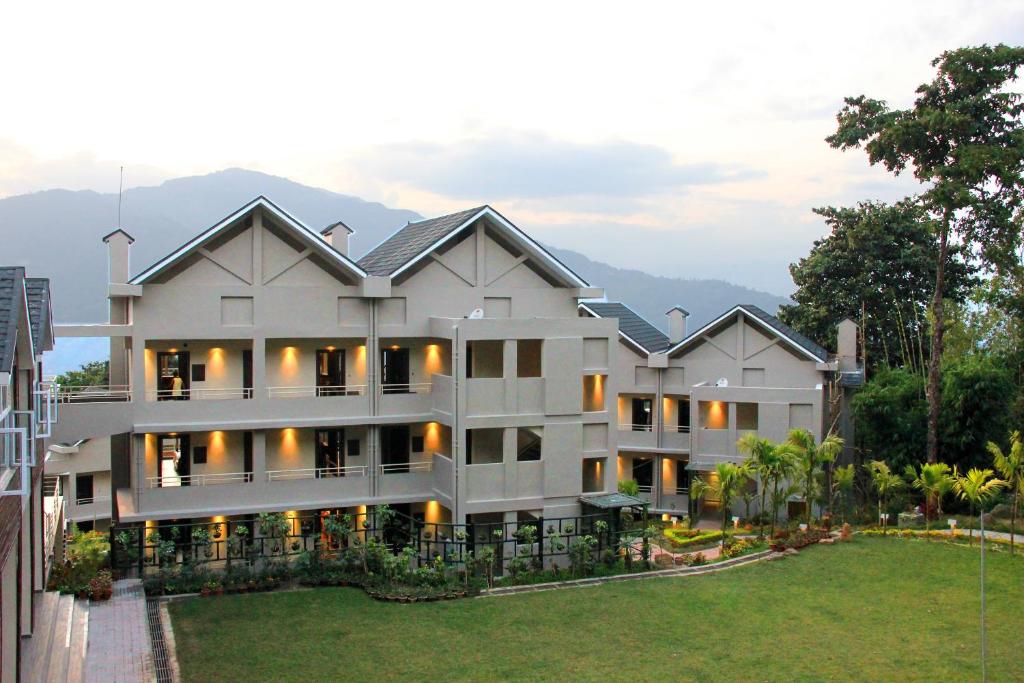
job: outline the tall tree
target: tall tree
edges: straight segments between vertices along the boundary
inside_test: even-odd
[[[94,386],[105,386],[109,384],[109,360],[86,362],[77,370],[71,370],[56,376],[55,382],[63,386],[83,387]]]
[[[1014,252],[1020,242],[1020,209],[1024,193],[1024,126],[1021,94],[1005,90],[1024,63],[1024,48],[985,45],[946,52],[931,63],[938,69],[935,79],[918,87],[914,105],[907,109],[891,109],[885,101],[860,96],[848,98],[837,116],[837,132],[825,140],[835,148],[846,149],[864,146],[871,164],[879,163],[897,175],[909,168],[925,188],[920,197],[923,206],[935,220],[938,233],[938,258],[931,304],[932,329],[927,388],[928,404],[927,461],[937,462],[940,402],[940,365],[945,319],[943,296],[952,243],[958,242],[988,267],[997,269],[1015,263]]]
[[[825,219],[831,231],[827,236],[815,242],[809,254],[790,266],[790,273],[797,287],[793,297],[795,304],[780,307],[780,318],[800,332],[835,349],[836,325],[846,317],[859,322],[865,341],[865,356],[869,367],[906,366],[923,370],[926,350],[921,340],[926,337],[927,311],[937,268],[938,238],[925,210],[917,201],[904,201],[893,204],[863,202],[854,207],[826,207],[813,210]],[[960,250],[953,248],[948,265],[944,297],[961,302],[974,281],[972,268],[966,263]]]

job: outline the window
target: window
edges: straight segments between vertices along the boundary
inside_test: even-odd
[[[78,474],[76,477],[76,503],[80,505],[92,503],[94,498],[94,480],[92,474]]]
[[[350,456],[360,456],[360,443],[359,439],[348,439],[347,442],[347,454]]]
[[[202,382],[206,381],[206,364],[191,364],[191,381]]]
[[[632,464],[632,478],[637,482],[641,492],[650,493],[653,485],[654,465],[652,458],[642,458],[634,457]]]
[[[688,397],[678,399],[677,412],[677,427],[679,432],[684,433],[689,433],[691,424],[690,419],[690,399]]]
[[[542,340],[536,339],[522,339],[517,341],[517,375],[520,378],[535,377],[542,377]]]
[[[192,449],[193,464],[207,464],[207,446],[197,446]]]
[[[758,404],[754,403],[736,403],[737,417],[737,430],[757,431],[758,427]]]
[[[680,494],[689,492],[691,478],[691,474],[687,467],[687,463],[681,461],[677,461],[676,465],[676,493]]]
[[[649,432],[652,430],[653,418],[653,400],[649,398],[632,398],[632,431],[638,431]]]

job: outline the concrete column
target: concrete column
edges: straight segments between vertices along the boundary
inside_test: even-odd
[[[728,404],[728,426],[730,450],[730,454],[737,454],[736,441],[738,440],[737,423],[737,406],[735,402],[730,401]]]
[[[517,389],[518,345],[515,339],[504,340],[503,347],[503,366],[504,388],[505,393],[504,400],[505,409],[507,414],[515,414],[519,413],[517,399],[518,393]]]
[[[503,453],[504,475],[504,498],[509,499],[518,497],[518,455],[517,451],[518,439],[518,427],[506,427],[503,431]]]
[[[254,430],[252,441],[252,463],[253,467],[252,476],[254,482],[265,482],[267,469],[266,430]]]
[[[252,347],[253,365],[252,369],[253,391],[253,400],[259,400],[268,399],[266,377],[266,338],[262,336],[257,336],[252,339]]]
[[[132,355],[131,370],[132,370],[131,385],[131,399],[133,402],[140,403],[146,400],[145,340],[141,339],[134,339],[131,351]],[[155,391],[157,387],[155,385],[151,388]]]

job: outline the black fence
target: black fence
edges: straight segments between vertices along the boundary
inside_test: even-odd
[[[472,557],[488,549],[505,562],[498,562],[498,574],[509,560],[526,557],[534,566],[567,565],[573,544],[583,538],[597,557],[607,550],[639,557],[648,554],[643,532],[648,523],[646,508],[604,511],[600,513],[559,518],[464,524],[426,522],[382,506],[361,514],[309,515],[294,517],[269,516],[262,525],[258,516],[214,522],[158,522],[155,526],[117,525],[111,529],[111,564],[122,574],[139,576],[164,568],[189,564],[228,569],[233,563],[252,564],[275,560],[291,561],[307,552],[331,553],[376,539],[397,555],[406,547],[414,550],[412,557],[419,567],[440,559],[446,566],[461,567]],[[338,534],[339,522],[349,529],[347,533]]]

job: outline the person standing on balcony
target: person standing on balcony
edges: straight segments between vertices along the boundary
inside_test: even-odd
[[[183,381],[178,372],[179,371],[174,371],[171,384],[171,390],[172,400],[183,400]]]

